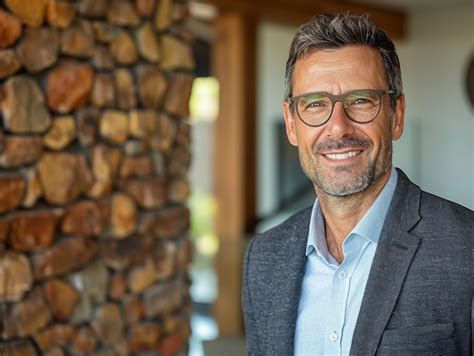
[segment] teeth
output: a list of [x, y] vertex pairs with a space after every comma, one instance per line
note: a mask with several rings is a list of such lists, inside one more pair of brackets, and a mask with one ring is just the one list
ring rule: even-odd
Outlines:
[[351, 151], [346, 153], [340, 154], [326, 154], [325, 156], [334, 160], [343, 160], [349, 158], [354, 157], [360, 153], [360, 151]]

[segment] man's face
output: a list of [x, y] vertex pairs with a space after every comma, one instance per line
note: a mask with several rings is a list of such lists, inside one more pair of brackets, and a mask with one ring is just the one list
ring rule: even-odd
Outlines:
[[[311, 127], [304, 124], [286, 101], [283, 105], [287, 135], [290, 143], [298, 147], [301, 164], [304, 171], [313, 183], [316, 189], [333, 196], [346, 196], [363, 191], [376, 182], [383, 176], [390, 173], [392, 150], [392, 141], [400, 138], [402, 134], [405, 103], [403, 95], [398, 99], [395, 112], [391, 111], [389, 94], [382, 97], [382, 107], [377, 117], [372, 122], [363, 124], [353, 122], [346, 115], [340, 102], [336, 103], [330, 121], [319, 127]], [[389, 90], [381, 57], [375, 49], [359, 46], [352, 46], [339, 49], [312, 52], [297, 61], [293, 77], [293, 96], [311, 92], [327, 92], [333, 94], [340, 94], [357, 89], [380, 89]]]

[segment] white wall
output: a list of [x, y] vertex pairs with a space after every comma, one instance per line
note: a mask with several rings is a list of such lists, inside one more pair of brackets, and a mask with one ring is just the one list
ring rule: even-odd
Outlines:
[[[409, 177], [425, 190], [457, 202], [470, 208], [474, 209], [474, 148], [474, 112], [467, 102], [464, 77], [470, 53], [474, 53], [474, 5], [467, 4], [447, 7], [415, 9], [409, 13], [410, 30], [407, 39], [396, 43], [401, 62], [404, 90], [407, 96], [407, 106], [405, 132], [403, 138], [395, 144], [394, 163], [407, 173]], [[258, 95], [258, 193], [257, 211], [263, 215], [271, 211], [275, 206], [276, 182], [274, 178], [278, 158], [275, 154], [274, 133], [274, 122], [282, 119], [281, 108], [284, 80], [284, 69], [290, 43], [296, 28], [264, 22], [259, 28]]]

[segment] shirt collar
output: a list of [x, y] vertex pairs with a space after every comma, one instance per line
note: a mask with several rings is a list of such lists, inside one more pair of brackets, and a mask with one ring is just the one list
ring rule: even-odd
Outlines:
[[[381, 192], [370, 208], [348, 236], [354, 234], [361, 236], [372, 242], [377, 243], [379, 239], [385, 219], [389, 207], [395, 190], [398, 177], [396, 169], [392, 167], [391, 173], [389, 179]], [[321, 211], [318, 199], [316, 198], [312, 211], [309, 228], [306, 251], [306, 257], [315, 250], [319, 254], [327, 260], [331, 258], [327, 246], [325, 235], [325, 227], [324, 218]]]

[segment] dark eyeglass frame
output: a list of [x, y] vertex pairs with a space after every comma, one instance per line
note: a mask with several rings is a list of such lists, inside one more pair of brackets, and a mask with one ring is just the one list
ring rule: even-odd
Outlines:
[[[339, 95], [335, 95], [325, 92], [311, 92], [305, 93], [295, 96], [290, 97], [288, 101], [293, 112], [296, 112], [299, 118], [302, 122], [308, 126], [313, 127], [319, 127], [325, 125], [330, 119], [333, 113], [336, 102], [341, 102], [345, 113], [348, 118], [352, 121], [361, 124], [366, 124], [371, 122], [376, 119], [380, 112], [382, 105], [382, 100], [384, 95], [392, 95], [396, 94], [394, 90], [376, 89], [355, 89], [357, 90], [352, 90]], [[376, 94], [379, 100], [379, 104], [378, 111], [371, 120], [367, 121], [359, 121], [351, 117], [351, 116], [347, 111], [346, 103], [345, 101], [347, 97], [357, 92], [362, 92], [360, 91], [368, 92]], [[321, 95], [326, 97], [330, 99], [331, 105], [331, 110], [326, 120], [321, 123], [316, 125], [307, 123], [301, 116], [298, 110], [298, 105], [297, 107], [298, 100], [304, 97], [310, 96], [311, 95]]]

